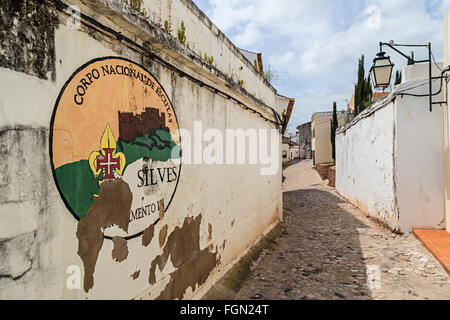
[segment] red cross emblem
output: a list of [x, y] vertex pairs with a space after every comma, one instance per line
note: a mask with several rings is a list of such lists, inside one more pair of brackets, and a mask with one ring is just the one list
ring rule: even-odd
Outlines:
[[111, 148], [103, 148], [103, 149], [105, 153], [105, 157], [102, 159], [97, 158], [97, 168], [100, 169], [104, 169], [104, 175], [103, 179], [114, 179], [114, 169], [120, 170], [120, 160], [118, 157], [116, 158], [113, 157], [113, 153], [115, 149]]

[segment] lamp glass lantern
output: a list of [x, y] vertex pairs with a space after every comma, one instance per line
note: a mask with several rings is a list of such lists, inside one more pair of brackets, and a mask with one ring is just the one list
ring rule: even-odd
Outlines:
[[385, 52], [378, 52], [377, 57], [373, 60], [373, 64], [370, 70], [371, 76], [373, 80], [374, 87], [383, 89], [389, 86], [390, 81], [394, 64], [391, 63], [389, 56], [385, 56]]

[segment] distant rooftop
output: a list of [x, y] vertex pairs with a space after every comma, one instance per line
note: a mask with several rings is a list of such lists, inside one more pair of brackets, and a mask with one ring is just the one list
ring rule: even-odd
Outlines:
[[296, 127], [297, 129], [301, 127], [306, 125], [310, 125], [311, 123], [311, 121], [310, 121], [303, 123], [299, 125]]
[[374, 92], [372, 95], [372, 101], [375, 102], [386, 96], [390, 94], [390, 92]]
[[263, 67], [262, 57], [262, 53], [254, 52], [240, 48], [239, 49], [239, 50], [252, 64], [255, 68], [257, 70], [262, 73], [264, 72]]

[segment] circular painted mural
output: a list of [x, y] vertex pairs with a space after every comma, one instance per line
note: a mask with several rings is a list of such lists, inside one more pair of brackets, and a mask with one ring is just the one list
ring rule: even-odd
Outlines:
[[[106, 238], [117, 236], [130, 238], [141, 234], [144, 229], [157, 222], [170, 205], [176, 189], [180, 175], [181, 163], [181, 150], [177, 119], [171, 102], [162, 86], [145, 68], [127, 59], [116, 57], [106, 57], [92, 60], [75, 71], [61, 90], [54, 109], [51, 123], [50, 144], [50, 156], [54, 177], [59, 191], [66, 205], [76, 219], [80, 220], [90, 215], [104, 224], [103, 233]], [[129, 221], [123, 224], [127, 229], [114, 224], [108, 225], [108, 215], [128, 215], [125, 211], [129, 211]]]

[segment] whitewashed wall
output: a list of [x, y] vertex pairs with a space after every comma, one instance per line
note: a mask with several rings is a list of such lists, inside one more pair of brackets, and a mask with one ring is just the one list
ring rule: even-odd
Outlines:
[[282, 154], [285, 154], [286, 156], [287, 157], [282, 157], [283, 162], [291, 160], [290, 159], [290, 148], [288, 143], [283, 143], [282, 146]]
[[395, 106], [394, 102], [388, 102], [386, 106], [358, 121], [346, 130], [336, 135], [336, 188], [338, 192], [372, 216], [377, 217], [389, 224], [394, 229], [398, 229], [394, 191], [394, 127]]
[[[444, 140], [443, 130], [444, 120], [443, 108], [438, 105], [433, 105], [433, 112], [429, 111], [428, 97], [417, 97], [406, 96], [396, 98], [397, 111], [396, 116], [396, 148], [397, 192], [399, 212], [399, 226], [402, 231], [409, 232], [413, 228], [436, 228], [440, 229], [445, 227], [444, 212]], [[418, 94], [428, 93], [428, 88], [420, 87], [414, 91]], [[440, 95], [432, 98], [436, 101], [444, 98]], [[437, 91], [438, 87], [436, 82], [433, 93]]]
[[[434, 228], [441, 229], [445, 227], [444, 212], [444, 172], [443, 127], [443, 110], [438, 104], [433, 107], [433, 112], [429, 111], [428, 97], [401, 96], [401, 91], [416, 94], [425, 94], [429, 91], [425, 80], [410, 80], [399, 85], [390, 96], [378, 102], [362, 113], [348, 125], [338, 130], [336, 137], [336, 187], [338, 192], [370, 215], [385, 223], [391, 228], [405, 233], [411, 232], [412, 228]], [[433, 93], [439, 89], [439, 84], [437, 80], [433, 84]], [[441, 95], [434, 97], [435, 101], [442, 99]]]

